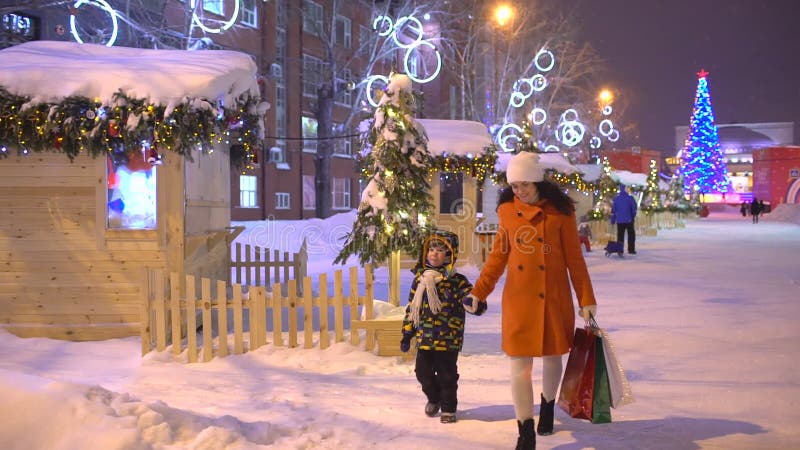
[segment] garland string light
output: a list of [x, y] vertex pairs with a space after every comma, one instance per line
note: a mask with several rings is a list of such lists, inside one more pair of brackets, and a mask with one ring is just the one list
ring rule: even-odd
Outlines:
[[192, 151], [211, 152], [214, 145], [224, 142], [231, 144], [231, 163], [234, 167], [251, 168], [256, 148], [260, 143], [263, 132], [260, 121], [262, 116], [258, 99], [246, 94], [240, 97], [234, 105], [221, 109], [213, 108], [211, 102], [188, 98], [165, 116], [166, 106], [149, 103], [143, 99], [132, 98], [121, 92], [115, 93], [111, 104], [104, 104], [98, 100], [80, 96], [67, 97], [58, 102], [31, 103], [30, 97], [15, 95], [0, 86], [0, 147], [7, 149], [0, 156], [7, 156], [12, 149], [22, 156], [34, 152], [53, 151], [65, 153], [71, 160], [83, 152], [95, 157], [120, 149], [141, 148], [144, 142], [157, 151], [171, 151], [192, 159]]

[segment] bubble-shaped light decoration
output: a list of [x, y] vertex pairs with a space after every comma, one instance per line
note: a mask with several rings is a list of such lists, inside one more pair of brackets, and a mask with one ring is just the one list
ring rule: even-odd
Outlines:
[[[105, 44], [106, 46], [111, 47], [116, 40], [118, 32], [118, 22], [116, 12], [105, 0], [79, 0], [74, 3], [73, 8], [77, 10], [81, 6], [85, 4], [98, 7], [108, 12], [111, 18], [112, 24], [112, 33], [109, 39]], [[76, 41], [82, 44], [84, 43], [77, 31], [76, 16], [75, 14], [70, 14], [70, 26], [71, 32]]]

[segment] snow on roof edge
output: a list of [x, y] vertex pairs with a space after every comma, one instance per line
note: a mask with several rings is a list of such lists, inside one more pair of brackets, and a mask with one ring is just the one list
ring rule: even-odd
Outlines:
[[224, 50], [156, 50], [54, 41], [33, 41], [0, 50], [0, 85], [13, 94], [31, 98], [32, 103], [59, 101], [69, 96], [84, 96], [110, 105], [115, 94], [120, 91], [132, 98], [142, 99], [155, 104], [166, 105], [184, 102], [188, 98], [202, 98], [221, 101], [227, 106], [234, 103], [242, 95], [247, 93], [259, 97], [256, 65], [250, 56], [240, 52]]

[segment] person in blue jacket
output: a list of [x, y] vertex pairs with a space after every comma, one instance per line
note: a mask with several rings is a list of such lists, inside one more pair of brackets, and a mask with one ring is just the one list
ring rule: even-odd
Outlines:
[[637, 212], [637, 205], [635, 200], [626, 190], [625, 185], [619, 185], [619, 192], [612, 201], [611, 220], [611, 224], [617, 224], [617, 241], [623, 244], [626, 231], [627, 233], [627, 250], [629, 254], [636, 254], [635, 245], [635, 233], [634, 222]]

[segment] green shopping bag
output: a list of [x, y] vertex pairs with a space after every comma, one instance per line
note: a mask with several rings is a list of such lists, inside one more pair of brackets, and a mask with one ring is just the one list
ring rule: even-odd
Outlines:
[[598, 336], [595, 340], [595, 367], [594, 386], [592, 406], [592, 423], [608, 423], [612, 422], [610, 409], [611, 405], [611, 395], [609, 379], [603, 345], [603, 339]]

